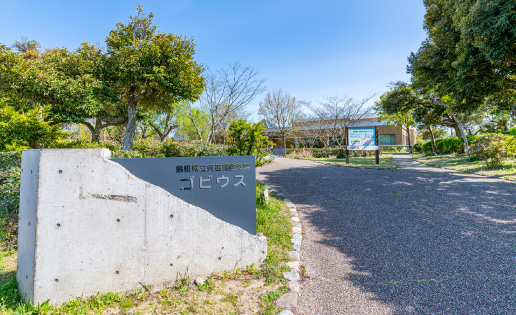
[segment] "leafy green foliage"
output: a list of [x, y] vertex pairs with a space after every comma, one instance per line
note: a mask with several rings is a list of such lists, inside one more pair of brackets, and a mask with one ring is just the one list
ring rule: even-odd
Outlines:
[[7, 99], [0, 99], [0, 151], [22, 150], [29, 148], [35, 148], [39, 145], [48, 144], [60, 137], [64, 136], [65, 133], [57, 127], [44, 119], [47, 118], [48, 108], [40, 107], [35, 107], [23, 113], [16, 111], [15, 108], [9, 105]]
[[495, 168], [501, 165], [508, 157], [510, 153], [515, 153], [516, 140], [514, 136], [510, 136], [499, 134], [491, 133], [478, 136], [472, 143], [471, 151], [473, 155], [485, 161], [487, 168]]
[[238, 156], [247, 155], [255, 155], [256, 166], [261, 166], [272, 162], [272, 159], [267, 159], [263, 158], [269, 153], [266, 151], [273, 143], [266, 136], [262, 135], [264, 130], [262, 122], [252, 124], [242, 119], [230, 122], [229, 131], [230, 136], [229, 141], [230, 144], [228, 150], [229, 154]]
[[169, 104], [183, 100], [194, 101], [198, 99], [202, 92], [205, 85], [202, 75], [203, 68], [194, 61], [195, 46], [191, 40], [168, 33], [161, 33], [156, 31], [156, 26], [152, 25], [153, 14], [145, 15], [141, 6], [138, 6], [138, 14], [131, 18], [128, 24], [117, 23], [116, 29], [112, 30], [106, 38], [108, 61], [114, 91], [127, 101], [128, 119], [123, 149], [132, 150], [136, 127], [136, 111], [138, 105], [147, 109], [159, 109]]
[[17, 248], [17, 234], [18, 212], [19, 204], [20, 182], [21, 160], [21, 152], [0, 152], [0, 246], [9, 251]]
[[188, 106], [177, 116], [178, 128], [175, 135], [183, 137], [187, 140], [207, 140], [210, 127], [209, 129], [209, 114], [204, 111], [198, 109], [190, 106]]
[[171, 141], [163, 143], [163, 149], [166, 157], [185, 157], [208, 156], [228, 156], [227, 147], [223, 145], [213, 144], [203, 141]]

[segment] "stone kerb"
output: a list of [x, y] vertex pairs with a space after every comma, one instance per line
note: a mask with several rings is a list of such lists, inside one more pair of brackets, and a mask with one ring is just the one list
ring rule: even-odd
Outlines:
[[299, 271], [300, 271], [302, 232], [302, 226], [298, 215], [296, 206], [281, 193], [269, 186], [264, 181], [258, 181], [262, 184], [267, 185], [265, 192], [269, 189], [279, 197], [286, 201], [286, 205], [290, 211], [292, 226], [292, 250], [289, 254], [293, 261], [287, 263], [287, 265], [291, 270], [291, 271], [283, 273], [283, 278], [288, 281], [288, 292], [279, 297], [275, 304], [284, 311], [282, 311], [276, 315], [291, 315], [297, 311], [298, 300], [300, 292], [300, 287], [298, 282], [301, 278]]
[[204, 276], [215, 272], [228, 271], [238, 267], [243, 269], [252, 264], [259, 265], [266, 259], [267, 246], [266, 237], [252, 235], [240, 228], [218, 219], [206, 211], [183, 201], [160, 188], [135, 177], [119, 164], [110, 161], [110, 151], [105, 149], [64, 149], [56, 150], [24, 150], [22, 157], [18, 258], [17, 278], [20, 291], [25, 300], [36, 304], [49, 300], [53, 304], [59, 304], [81, 296], [85, 297], [99, 293], [129, 291], [139, 286], [156, 289], [172, 283], [186, 274], [192, 277]]

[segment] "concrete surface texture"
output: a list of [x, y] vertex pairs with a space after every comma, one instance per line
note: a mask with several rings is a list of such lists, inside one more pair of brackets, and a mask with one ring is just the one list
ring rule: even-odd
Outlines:
[[302, 278], [299, 283], [301, 288], [296, 314], [516, 314], [516, 183], [428, 167], [412, 161], [408, 155], [399, 155], [394, 160], [401, 167], [396, 170], [379, 170], [323, 165], [304, 160], [276, 159], [272, 165], [257, 168], [257, 178], [282, 192], [296, 205], [303, 227], [303, 241], [301, 251]]
[[86, 297], [101, 292], [122, 292], [145, 286], [151, 289], [158, 289], [186, 275], [193, 277], [208, 275], [215, 272], [232, 270], [237, 267], [244, 268], [251, 264], [260, 265], [266, 257], [266, 238], [251, 235], [242, 229], [218, 219], [204, 210], [187, 203], [159, 188], [135, 177], [120, 165], [109, 160], [110, 152], [104, 149], [94, 149], [46, 150], [26, 150], [22, 157], [22, 168], [18, 264], [17, 277], [20, 291], [26, 301], [30, 300], [36, 304], [49, 300], [53, 304], [59, 304], [80, 296]]

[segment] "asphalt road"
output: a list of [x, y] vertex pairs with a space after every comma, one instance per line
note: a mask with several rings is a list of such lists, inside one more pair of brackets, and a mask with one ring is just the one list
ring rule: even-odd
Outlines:
[[272, 165], [257, 168], [257, 177], [285, 194], [296, 206], [303, 225], [302, 264], [306, 270], [304, 279], [300, 282], [301, 290], [297, 314], [516, 314], [516, 183], [428, 167], [412, 161], [409, 156], [397, 156], [396, 161], [401, 168], [397, 170], [373, 170], [323, 165], [304, 160], [276, 159]]

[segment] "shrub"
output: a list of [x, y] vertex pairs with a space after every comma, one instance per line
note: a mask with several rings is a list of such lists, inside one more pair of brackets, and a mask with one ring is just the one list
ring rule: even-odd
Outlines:
[[429, 142], [425, 142], [422, 146], [422, 151], [425, 152], [431, 152], [432, 150], [432, 146], [431, 141], [427, 141]]
[[443, 153], [450, 153], [459, 152], [463, 141], [457, 137], [448, 137], [450, 138], [440, 139], [436, 140], [436, 142], [437, 150]]
[[166, 157], [185, 157], [208, 156], [228, 156], [227, 146], [223, 145], [215, 144], [211, 144], [203, 141], [197, 140], [192, 141], [169, 141], [163, 143], [163, 151]]
[[311, 150], [312, 152], [312, 157], [315, 158], [329, 158], [329, 151], [325, 148], [315, 148]]
[[15, 249], [17, 244], [17, 228], [19, 201], [20, 180], [21, 162], [21, 152], [0, 152], [0, 244], [6, 247], [7, 250]]
[[229, 135], [230, 133], [228, 151], [230, 155], [238, 156], [247, 155], [255, 155], [255, 162], [256, 166], [262, 166], [271, 163], [273, 159], [267, 159], [264, 157], [268, 154], [267, 150], [273, 143], [266, 136], [262, 135], [264, 128], [262, 122], [256, 123], [250, 123], [242, 119], [232, 121], [229, 127]]
[[342, 159], [346, 157], [346, 150], [344, 149], [339, 149], [337, 153], [336, 158], [338, 158]]
[[418, 143], [414, 145], [413, 148], [414, 151], [419, 153], [423, 151], [423, 145]]
[[105, 148], [105, 147], [102, 143], [98, 143], [82, 140], [76, 141], [78, 140], [68, 140], [62, 139], [54, 142], [49, 145], [49, 148], [58, 149], [62, 148], [63, 149], [84, 148], [84, 149], [95, 148]]
[[510, 136], [506, 136], [501, 134], [490, 133], [478, 136], [475, 140], [472, 141], [470, 150], [472, 154], [476, 157], [480, 158], [486, 162], [487, 168], [495, 168], [499, 166], [509, 155], [514, 149], [514, 137]]
[[142, 157], [147, 158], [152, 158], [165, 157], [165, 155], [162, 142], [151, 139], [142, 139], [135, 141], [133, 147], [133, 151], [140, 153]]

